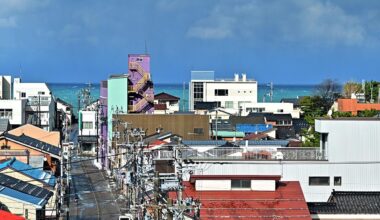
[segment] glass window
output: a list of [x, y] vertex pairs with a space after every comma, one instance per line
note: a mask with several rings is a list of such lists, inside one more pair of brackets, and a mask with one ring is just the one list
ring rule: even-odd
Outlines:
[[194, 133], [197, 134], [203, 134], [204, 133], [203, 128], [194, 128]]
[[11, 109], [0, 109], [0, 118], [8, 119], [12, 119], [13, 114], [13, 110]]
[[215, 96], [228, 96], [228, 89], [215, 89]]
[[251, 188], [251, 180], [231, 180], [231, 188]]
[[233, 108], [234, 107], [233, 103], [234, 105], [233, 101], [226, 101], [225, 104], [225, 108]]
[[309, 185], [312, 186], [329, 186], [330, 184], [330, 178], [328, 177], [309, 177]]
[[93, 129], [93, 123], [91, 122], [83, 122], [83, 129]]
[[342, 182], [342, 181], [341, 177], [336, 177], [338, 176], [334, 177], [334, 186], [341, 186]]
[[201, 82], [194, 82], [194, 89], [193, 87], [194, 91], [194, 99], [197, 101], [202, 101], [203, 99], [203, 83]]
[[24, 92], [22, 92], [21, 95], [22, 98], [25, 98], [26, 97], [26, 93]]

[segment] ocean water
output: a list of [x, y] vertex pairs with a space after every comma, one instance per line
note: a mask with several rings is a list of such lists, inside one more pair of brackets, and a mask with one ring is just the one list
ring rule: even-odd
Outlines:
[[[49, 83], [48, 85], [52, 92], [54, 96], [63, 100], [73, 105], [75, 113], [77, 111], [78, 103], [78, 96], [81, 90], [90, 86], [87, 84], [75, 84]], [[283, 98], [295, 98], [299, 96], [306, 96], [311, 95], [315, 93], [316, 85], [274, 85], [272, 101], [275, 102], [279, 102]], [[186, 111], [188, 108], [188, 84], [185, 85], [181, 84], [154, 84], [155, 95], [161, 92], [165, 92], [178, 97], [181, 99], [180, 104], [180, 109]], [[270, 88], [266, 85], [259, 85], [258, 90], [258, 101], [261, 102], [265, 99], [266, 102], [270, 102], [270, 98], [266, 94], [270, 93]], [[91, 99], [94, 100], [98, 99], [100, 94], [100, 84], [92, 84], [90, 87], [91, 95]]]

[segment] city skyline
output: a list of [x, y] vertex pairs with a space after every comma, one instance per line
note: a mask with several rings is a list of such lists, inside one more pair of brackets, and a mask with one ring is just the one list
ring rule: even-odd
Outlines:
[[149, 53], [152, 58], [151, 74], [155, 83], [180, 83], [190, 81], [190, 70], [214, 70], [218, 78], [232, 78], [234, 73], [247, 73], [248, 78], [253, 78], [263, 83], [272, 81], [276, 84], [316, 84], [327, 78], [337, 79], [341, 83], [350, 80], [378, 80], [380, 36], [378, 31], [380, 2], [376, 1], [247, 1], [190, 1], [170, 1], [166, 0], [133, 2], [127, 1], [78, 1], [53, 2], [49, 0], [31, 1], [20, 0], [12, 1], [2, 0], [0, 12], [0, 57], [1, 73], [20, 76], [26, 81], [38, 81], [76, 83], [98, 83], [112, 74], [128, 72], [128, 54]]

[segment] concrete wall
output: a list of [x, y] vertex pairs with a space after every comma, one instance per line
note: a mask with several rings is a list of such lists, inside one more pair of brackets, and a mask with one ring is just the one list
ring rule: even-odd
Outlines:
[[9, 121], [12, 126], [16, 126], [20, 125], [25, 124], [25, 116], [26, 100], [0, 100], [0, 109], [12, 109], [12, 116]]
[[242, 116], [246, 116], [247, 115], [252, 111], [249, 110], [256, 108], [262, 108], [265, 110], [262, 112], [270, 112], [278, 114], [291, 114], [293, 119], [294, 118], [299, 118], [300, 116], [300, 112], [299, 108], [298, 110], [293, 108], [293, 103], [271, 103], [269, 102], [265, 103], [260, 102], [256, 103], [243, 103], [241, 106], [243, 111], [242, 112]]
[[[79, 123], [80, 123], [79, 135], [94, 136], [98, 135], [97, 134], [96, 119], [96, 111], [85, 111], [81, 110], [80, 113], [81, 115]], [[91, 123], [92, 128], [91, 129], [87, 129], [83, 127], [83, 123]]]

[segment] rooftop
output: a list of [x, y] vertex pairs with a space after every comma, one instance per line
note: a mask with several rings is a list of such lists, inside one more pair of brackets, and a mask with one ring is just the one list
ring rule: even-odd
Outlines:
[[[196, 191], [194, 184], [188, 182], [184, 182], [185, 189], [183, 195], [189, 198], [199, 199], [201, 204], [200, 213], [201, 219], [242, 219], [240, 220], [252, 219], [311, 219], [310, 214], [299, 183], [294, 181], [287, 182], [279, 182], [276, 191], [221, 191]], [[174, 199], [177, 198], [176, 192], [170, 192], [169, 197]]]
[[307, 203], [311, 214], [380, 214], [380, 192], [366, 192], [350, 191], [352, 192], [346, 191], [333, 191], [328, 201], [324, 203]]
[[0, 219], [13, 220], [25, 220], [25, 218], [20, 216], [15, 215], [9, 212], [2, 210], [0, 210]]
[[39, 140], [55, 146], [59, 146], [60, 142], [60, 133], [56, 131], [50, 132], [33, 125], [29, 124], [26, 124], [11, 130], [7, 133], [17, 136], [20, 136], [25, 135]]
[[24, 135], [24, 134], [20, 136], [13, 135], [9, 133], [5, 133], [2, 135], [6, 138], [22, 144], [42, 152], [48, 153], [53, 156], [60, 157], [61, 155], [61, 148], [55, 146], [50, 144], [31, 137]]
[[341, 117], [337, 118], [318, 118], [315, 120], [328, 121], [380, 121], [380, 117]]
[[154, 99], [156, 100], [169, 101], [178, 101], [180, 98], [164, 92], [161, 92], [161, 93], [154, 95]]
[[41, 169], [37, 169], [27, 164], [17, 160], [13, 158], [1, 163], [0, 164], [0, 170], [6, 169], [7, 168], [11, 168], [11, 169], [22, 173], [32, 178], [40, 181], [52, 187], [54, 187], [56, 183], [56, 177], [46, 172]]
[[35, 205], [42, 206], [48, 201], [53, 194], [54, 193], [48, 190], [31, 184], [9, 176], [4, 174], [0, 173], [0, 195], [11, 197], [15, 199], [31, 203]]

